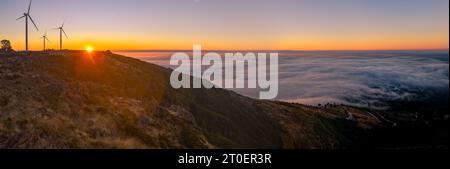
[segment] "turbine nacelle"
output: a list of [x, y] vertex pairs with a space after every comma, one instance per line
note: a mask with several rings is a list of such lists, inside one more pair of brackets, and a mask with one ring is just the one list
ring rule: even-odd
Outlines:
[[54, 30], [60, 30], [61, 33], [64, 34], [67, 39], [69, 39], [64, 29], [65, 22], [64, 21], [62, 25], [61, 26], [61, 27], [54, 28]]
[[46, 33], [39, 38], [42, 39], [43, 39], [49, 42], [50, 42], [50, 41], [47, 36], [47, 32], [44, 32]]

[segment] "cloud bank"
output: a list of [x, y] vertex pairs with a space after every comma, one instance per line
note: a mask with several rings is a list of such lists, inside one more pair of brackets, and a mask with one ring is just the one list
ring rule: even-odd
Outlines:
[[[279, 53], [279, 94], [277, 99], [292, 102], [313, 105], [331, 103], [344, 104], [363, 107], [384, 108], [388, 107], [387, 101], [404, 101], [432, 97], [433, 92], [439, 91], [448, 92], [449, 84], [449, 58], [448, 51], [388, 51], [354, 52], [310, 52], [284, 51]], [[136, 57], [145, 61], [168, 67], [171, 52], [126, 52], [121, 54]], [[257, 97], [260, 89], [235, 89], [235, 91], [241, 94], [252, 97]]]

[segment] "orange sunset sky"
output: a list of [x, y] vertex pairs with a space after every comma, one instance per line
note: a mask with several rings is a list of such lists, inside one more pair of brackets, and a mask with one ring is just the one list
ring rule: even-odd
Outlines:
[[[42, 40], [38, 38], [47, 30], [51, 43], [47, 44], [48, 48], [58, 49], [59, 39], [59, 31], [51, 29], [61, 25], [66, 20], [65, 29], [70, 39], [64, 39], [64, 49], [83, 49], [89, 45], [98, 50], [151, 50], [192, 49], [192, 44], [201, 44], [203, 49], [238, 50], [376, 50], [425, 49], [449, 49], [449, 0], [376, 0], [269, 0], [63, 0], [33, 0], [31, 15], [40, 29], [39, 33], [30, 25], [30, 50], [42, 50]], [[15, 21], [27, 8], [28, 0], [1, 0], [0, 11], [0, 39], [10, 39], [15, 50], [23, 50], [25, 45], [24, 29], [25, 25], [24, 20]]]

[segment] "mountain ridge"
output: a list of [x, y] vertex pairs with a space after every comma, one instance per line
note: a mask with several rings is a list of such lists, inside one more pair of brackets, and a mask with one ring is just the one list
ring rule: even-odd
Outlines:
[[41, 52], [0, 54], [0, 148], [174, 148], [262, 148], [266, 149], [287, 148], [321, 148], [343, 148], [351, 146], [367, 135], [374, 128], [382, 127], [384, 124], [365, 110], [348, 106], [338, 105], [326, 107], [317, 107], [273, 101], [257, 100], [242, 96], [234, 92], [222, 89], [172, 89], [169, 83], [170, 70], [153, 64], [107, 52], [96, 52], [89, 54], [83, 51], [53, 51]]

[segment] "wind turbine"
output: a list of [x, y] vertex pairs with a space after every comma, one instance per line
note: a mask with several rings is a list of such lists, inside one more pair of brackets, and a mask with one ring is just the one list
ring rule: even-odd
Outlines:
[[63, 40], [62, 36], [63, 32], [65, 36], [68, 40], [68, 37], [63, 28], [65, 23], [64, 21], [62, 25], [60, 26], [62, 27], [55, 28], [53, 29], [61, 31], [60, 32], [60, 50], [62, 50], [62, 38]]
[[47, 32], [45, 32], [45, 34], [40, 38], [43, 39], [43, 51], [47, 50], [46, 49], [46, 41], [50, 42], [50, 41], [47, 36]]
[[15, 20], [21, 20], [19, 19], [25, 18], [25, 22], [26, 38], [26, 51], [28, 51], [28, 20], [29, 18], [35, 27], [38, 32], [39, 30], [32, 18], [30, 14], [30, 11], [32, 0], [30, 0], [29, 5], [27, 12], [23, 14], [24, 15], [20, 17]]

